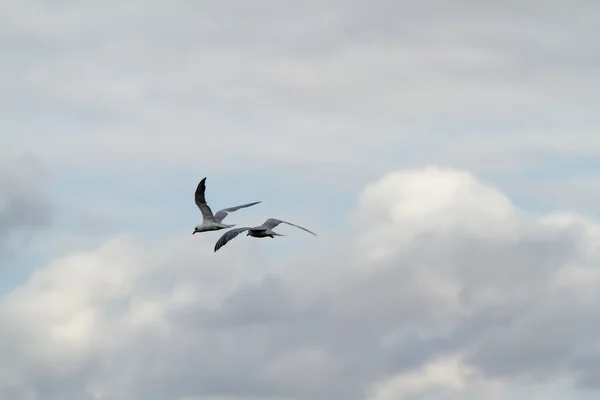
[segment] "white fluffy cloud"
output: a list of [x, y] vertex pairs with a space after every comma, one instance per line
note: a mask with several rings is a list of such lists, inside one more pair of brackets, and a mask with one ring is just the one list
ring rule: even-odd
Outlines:
[[211, 251], [216, 235], [174, 237], [167, 241], [148, 243], [129, 237], [114, 238], [96, 250], [63, 256], [35, 272], [26, 283], [0, 300], [0, 397], [15, 399], [230, 399], [351, 399], [386, 400], [402, 398], [425, 399], [489, 399], [525, 396], [536, 386], [547, 399], [559, 390], [574, 396], [581, 389], [595, 390], [598, 380], [597, 328], [600, 251], [600, 225], [572, 214], [532, 215], [519, 210], [502, 192], [481, 182], [467, 172], [431, 166], [424, 169], [392, 172], [365, 188], [350, 219], [351, 237], [337, 238], [320, 236], [284, 259], [266, 260], [257, 249], [255, 240], [241, 237], [216, 254]]

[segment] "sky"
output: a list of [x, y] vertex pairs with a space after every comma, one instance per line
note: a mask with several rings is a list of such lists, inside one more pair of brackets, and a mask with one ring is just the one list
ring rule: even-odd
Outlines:
[[[332, 0], [226, 2], [177, 0], [79, 1], [4, 0], [0, 2], [0, 317], [0, 399], [172, 400], [589, 400], [600, 396], [600, 210], [600, 4], [592, 1]], [[224, 222], [241, 226], [256, 225], [273, 216], [316, 231], [316, 237], [282, 223], [276, 230], [287, 237], [256, 239], [240, 235], [215, 254], [212, 247], [223, 231], [191, 235], [202, 216], [192, 200], [197, 183], [207, 176], [206, 200], [214, 210], [255, 200], [263, 203], [230, 214]]]

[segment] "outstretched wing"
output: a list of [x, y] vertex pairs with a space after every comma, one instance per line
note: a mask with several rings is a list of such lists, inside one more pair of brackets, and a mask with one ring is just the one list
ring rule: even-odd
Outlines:
[[214, 248], [214, 252], [218, 251], [218, 250], [231, 240], [233, 239], [241, 233], [250, 229], [252, 229], [249, 227], [240, 227], [242, 228], [238, 228], [232, 229], [226, 232], [220, 237], [216, 243]]
[[202, 214], [203, 218], [203, 222], [214, 221], [214, 217], [212, 212], [209, 206], [207, 205], [205, 197], [205, 193], [206, 185], [205, 187], [206, 176], [199, 183], [195, 192], [195, 202]]
[[269, 218], [261, 225], [269, 229], [273, 229], [281, 223], [283, 223], [296, 227], [314, 235], [317, 236], [315, 233], [307, 229], [289, 222], [273, 218]]
[[233, 212], [241, 208], [244, 208], [249, 207], [262, 202], [260, 201], [256, 201], [258, 202], [254, 202], [236, 206], [223, 209], [217, 212], [214, 216], [214, 220], [217, 222], [222, 222], [224, 218], [228, 215], [229, 212]]

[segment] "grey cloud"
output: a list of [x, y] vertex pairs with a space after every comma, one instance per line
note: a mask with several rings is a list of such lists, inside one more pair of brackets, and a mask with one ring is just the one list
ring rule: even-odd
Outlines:
[[300, 307], [295, 307], [292, 299], [286, 289], [285, 283], [275, 277], [267, 277], [257, 284], [243, 286], [230, 296], [224, 300], [222, 313], [239, 327], [248, 324], [255, 324], [268, 323], [277, 324], [278, 320], [284, 322], [292, 317], [296, 319]]
[[587, 353], [596, 341], [595, 334], [598, 328], [594, 307], [587, 301], [569, 291], [565, 292], [558, 291], [534, 297], [532, 301], [512, 323], [491, 333], [488, 337], [484, 338], [472, 353], [471, 360], [489, 375], [529, 379], [543, 382], [555, 379], [563, 374], [569, 374], [575, 372], [576, 376], [584, 376], [592, 370], [584, 370], [581, 375], [573, 367], [573, 363], [577, 364], [582, 355]]
[[582, 348], [580, 353], [575, 359], [570, 366], [573, 370], [577, 371], [576, 383], [582, 387], [588, 390], [593, 394], [600, 388], [600, 356], [596, 348], [591, 348]]
[[[301, 174], [310, 175], [316, 165], [330, 174], [314, 174], [319, 182], [335, 175], [338, 182], [350, 176], [363, 182], [397, 165], [399, 159], [408, 166], [433, 161], [486, 170], [526, 169], [557, 159], [575, 147], [597, 155], [599, 144], [595, 136], [598, 77], [595, 72], [598, 61], [594, 45], [598, 8], [585, 2], [545, 4], [542, 13], [539, 2], [473, 4], [469, 2], [382, 2], [273, 2], [210, 4], [188, 2], [116, 2], [93, 5], [44, 5], [35, 1], [15, 3], [3, 13], [7, 40], [21, 36], [37, 41], [35, 47], [14, 46], [8, 92], [11, 124], [19, 134], [11, 138], [16, 151], [33, 150], [52, 164], [91, 168], [176, 169], [198, 164], [197, 149], [210, 146], [215, 152], [203, 155], [203, 168], [238, 170], [242, 163], [266, 170], [301, 166]], [[553, 151], [549, 158], [539, 158], [540, 148]], [[583, 120], [589, 121], [579, 133], [572, 130]], [[222, 157], [238, 161], [223, 166]], [[22, 116], [33, 114], [40, 116], [33, 121]]]
[[3, 162], [0, 166], [0, 259], [5, 259], [10, 256], [14, 250], [27, 244], [31, 236], [35, 236], [38, 230], [47, 226], [52, 220], [53, 207], [46, 189], [45, 174], [38, 165], [28, 160], [23, 160], [14, 162]]

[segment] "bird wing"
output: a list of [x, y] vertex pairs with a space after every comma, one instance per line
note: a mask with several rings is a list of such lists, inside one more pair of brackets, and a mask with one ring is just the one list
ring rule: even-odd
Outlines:
[[317, 236], [315, 233], [307, 229], [289, 222], [273, 218], [269, 218], [261, 225], [269, 229], [273, 229], [281, 223], [283, 223], [296, 227], [314, 235]]
[[212, 211], [206, 202], [205, 196], [205, 192], [206, 186], [205, 187], [206, 176], [199, 183], [195, 192], [195, 202], [201, 212], [203, 216], [203, 222], [214, 221], [214, 217]]
[[226, 232], [220, 237], [216, 243], [214, 248], [214, 252], [218, 251], [218, 250], [231, 240], [233, 239], [241, 233], [248, 230], [253, 228], [247, 227], [241, 227], [239, 228], [231, 229]]
[[217, 222], [222, 222], [224, 218], [228, 215], [229, 212], [233, 212], [241, 208], [244, 208], [249, 207], [262, 202], [260, 201], [256, 201], [258, 202], [254, 202], [236, 206], [231, 207], [223, 209], [217, 212], [214, 216], [214, 220]]

